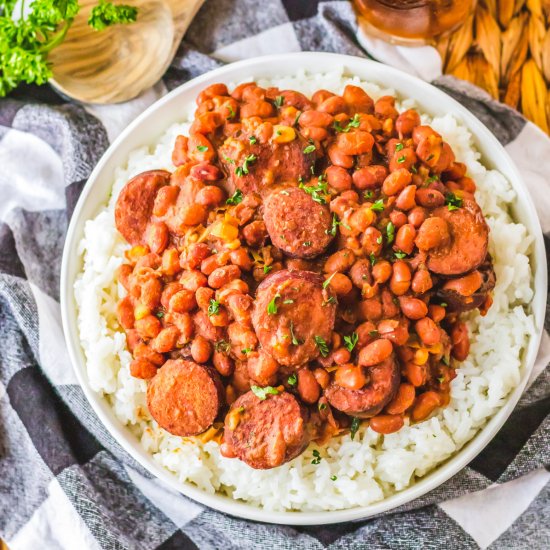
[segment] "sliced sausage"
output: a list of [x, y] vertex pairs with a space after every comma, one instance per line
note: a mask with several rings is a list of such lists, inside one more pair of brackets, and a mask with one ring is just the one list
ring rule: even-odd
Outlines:
[[279, 363], [286, 366], [299, 366], [319, 356], [319, 352], [317, 341], [321, 338], [329, 343], [334, 325], [336, 306], [329, 287], [323, 289], [323, 278], [314, 272], [281, 270], [264, 279], [258, 288], [252, 318], [253, 325], [263, 350], [268, 353]]
[[328, 246], [332, 239], [329, 231], [331, 226], [331, 216], [328, 206], [315, 201], [310, 195], [301, 189], [294, 187], [288, 187], [269, 193], [264, 202], [264, 221], [272, 243], [288, 255], [295, 258], [312, 258], [323, 252]]
[[250, 391], [241, 396], [233, 403], [225, 421], [224, 442], [233, 452], [233, 454], [253, 468], [258, 469], [268, 469], [276, 467], [291, 460], [305, 450], [309, 442], [309, 436], [305, 426], [309, 416], [307, 411], [292, 394], [285, 392], [275, 395], [268, 395], [263, 401]]
[[482, 264], [487, 255], [489, 229], [480, 208], [474, 200], [464, 198], [461, 208], [450, 211], [446, 205], [433, 210], [433, 215], [447, 220], [450, 236], [450, 242], [446, 245], [432, 251], [429, 256], [427, 263], [429, 270], [438, 274], [452, 276], [461, 274], [475, 269]]
[[[248, 137], [244, 135], [229, 139], [219, 148], [220, 161], [228, 175], [227, 186], [228, 192], [232, 194], [237, 188], [246, 193], [255, 191], [259, 192], [267, 186], [288, 181], [297, 182], [301, 177], [305, 179], [311, 175], [310, 171], [315, 159], [314, 154], [303, 153], [308, 143], [302, 139], [296, 139], [290, 142], [282, 144], [270, 143], [251, 145]], [[253, 161], [247, 162], [245, 166], [245, 160], [251, 156], [255, 157]], [[242, 172], [242, 167], [246, 168], [245, 173]]]
[[482, 278], [482, 282], [481, 287], [472, 294], [465, 296], [453, 290], [442, 289], [437, 292], [442, 301], [448, 304], [448, 311], [459, 312], [459, 313], [472, 310], [481, 306], [494, 288], [496, 283], [496, 275], [494, 271], [492, 261], [488, 253], [486, 260], [478, 269]]
[[368, 383], [364, 387], [358, 390], [354, 390], [342, 387], [333, 382], [325, 391], [325, 396], [333, 407], [349, 415], [363, 418], [372, 417], [379, 413], [394, 396], [400, 383], [400, 377], [399, 366], [393, 354], [381, 363], [366, 369]]
[[145, 231], [152, 214], [156, 194], [160, 188], [170, 183], [170, 172], [162, 170], [151, 170], [140, 174], [131, 179], [122, 189], [117, 200], [115, 208], [115, 222], [117, 229], [130, 245], [143, 244]]
[[214, 369], [206, 365], [200, 365], [191, 361], [178, 359], [167, 361], [158, 371], [149, 384], [147, 391], [147, 402], [150, 413], [160, 426], [173, 435], [182, 436], [190, 436], [199, 434], [210, 427], [224, 402], [224, 389], [218, 374]]

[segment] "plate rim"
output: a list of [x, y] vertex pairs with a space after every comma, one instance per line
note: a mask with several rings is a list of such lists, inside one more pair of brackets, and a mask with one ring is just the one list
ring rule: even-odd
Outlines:
[[[503, 146], [481, 121], [452, 97], [429, 83], [397, 69], [365, 58], [326, 52], [297, 52], [256, 57], [222, 66], [192, 79], [173, 90], [152, 104], [121, 132], [104, 153], [92, 171], [82, 191], [71, 217], [63, 250], [60, 284], [60, 301], [63, 330], [73, 371], [90, 405], [108, 432], [130, 457], [169, 487], [202, 504], [239, 518], [269, 523], [289, 525], [319, 525], [361, 520], [396, 508], [426, 494], [458, 473], [487, 446], [513, 411], [532, 373], [543, 330], [547, 284], [546, 257], [541, 226], [531, 197], [519, 171]], [[476, 142], [483, 142], [485, 149], [494, 149], [508, 164], [506, 172], [512, 174], [514, 178], [507, 177], [519, 196], [522, 191], [522, 201], [532, 217], [530, 229], [535, 239], [531, 256], [534, 292], [531, 306], [536, 328], [524, 353], [520, 383], [508, 395], [504, 404], [476, 434], [456, 453], [412, 485], [380, 501], [369, 505], [333, 511], [272, 511], [215, 493], [208, 493], [189, 483], [177, 481], [176, 476], [155, 463], [152, 456], [144, 451], [138, 440], [116, 417], [102, 396], [91, 390], [86, 379], [86, 365], [74, 321], [77, 308], [73, 289], [72, 264], [78, 263], [77, 245], [82, 236], [86, 219], [82, 219], [82, 212], [89, 199], [93, 200], [91, 194], [105, 167], [134, 130], [161, 108], [189, 90], [213, 79], [223, 80], [242, 69], [290, 63], [303, 59], [302, 66], [309, 73], [319, 73], [334, 69], [333, 65], [340, 63], [344, 66], [362, 65], [367, 72], [369, 68], [386, 73], [389, 79], [394, 77], [403, 83], [408, 82], [425, 91], [428, 97], [436, 95], [453, 105], [463, 124], [471, 131]], [[311, 70], [309, 65], [318, 65], [319, 71]], [[329, 68], [323, 67], [323, 58], [328, 61]], [[95, 200], [97, 208], [105, 201]], [[297, 72], [293, 67], [288, 74]]]

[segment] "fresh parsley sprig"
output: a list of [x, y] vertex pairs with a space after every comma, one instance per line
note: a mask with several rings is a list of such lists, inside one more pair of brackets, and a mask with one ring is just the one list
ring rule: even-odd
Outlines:
[[[0, 0], [0, 96], [5, 96], [23, 83], [41, 85], [46, 83], [52, 76], [51, 64], [47, 61], [49, 52], [61, 44], [80, 9], [79, 0], [36, 0], [25, 9], [25, 0], [21, 1], [18, 11], [22, 17], [14, 17], [15, 0]], [[99, 30], [114, 24], [134, 22], [137, 17], [137, 8], [125, 5], [115, 5], [104, 0], [100, 0], [99, 4], [93, 8], [88, 23], [92, 28]]]

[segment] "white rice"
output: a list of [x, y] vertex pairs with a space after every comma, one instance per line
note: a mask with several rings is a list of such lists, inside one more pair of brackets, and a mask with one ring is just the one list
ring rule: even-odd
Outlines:
[[[367, 428], [360, 429], [353, 442], [349, 435], [333, 438], [327, 446], [319, 449], [322, 459], [318, 465], [312, 464], [313, 443], [301, 456], [278, 468], [265, 471], [253, 470], [240, 460], [222, 458], [214, 441], [204, 444], [174, 436], [159, 428], [149, 416], [145, 399], [146, 383], [130, 376], [128, 368], [131, 357], [126, 347], [124, 333], [116, 321], [115, 307], [124, 290], [114, 281], [116, 268], [123, 262], [123, 253], [128, 246], [115, 229], [113, 210], [119, 191], [131, 176], [149, 169], [174, 169], [170, 159], [175, 136], [187, 131], [188, 123], [173, 124], [154, 145], [136, 150], [130, 154], [127, 166], [118, 169], [109, 202], [94, 219], [87, 221], [79, 250], [83, 260], [83, 269], [75, 284], [75, 294], [79, 309], [78, 324], [90, 385], [110, 403], [118, 419], [129, 427], [156, 461], [183, 481], [188, 481], [210, 494], [217, 491], [271, 510], [337, 510], [374, 503], [410, 485], [455, 453], [478, 432], [503, 404], [506, 397], [520, 380], [522, 354], [534, 327], [529, 305], [533, 295], [529, 256], [533, 240], [523, 225], [513, 221], [509, 209], [516, 195], [508, 181], [497, 170], [488, 170], [479, 162], [480, 154], [473, 148], [471, 134], [450, 114], [432, 119], [426, 114], [421, 119], [443, 135], [452, 147], [458, 160], [465, 163], [478, 188], [476, 196], [491, 228], [489, 249], [493, 257], [497, 280], [493, 306], [484, 318], [473, 312], [468, 319], [471, 336], [471, 351], [467, 360], [461, 365], [453, 382], [450, 405], [425, 422], [405, 427], [395, 434], [382, 436]], [[374, 98], [394, 92], [337, 72], [312, 75], [303, 72], [293, 76], [261, 81], [259, 85], [295, 89], [310, 95], [320, 87], [339, 93], [347, 83], [359, 84]], [[400, 104], [402, 108], [414, 107], [414, 101], [407, 99]], [[192, 114], [193, 106], [189, 106], [187, 120]]]

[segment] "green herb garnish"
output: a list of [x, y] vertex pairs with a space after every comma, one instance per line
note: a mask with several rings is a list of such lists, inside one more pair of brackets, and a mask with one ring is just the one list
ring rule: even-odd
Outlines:
[[321, 458], [320, 454], [318, 450], [313, 450], [312, 455], [313, 453], [314, 458], [311, 462], [311, 464], [317, 465], [320, 463], [322, 456]]
[[290, 386], [295, 386], [297, 383], [297, 376], [295, 372], [288, 377], [287, 382]]
[[235, 169], [235, 173], [238, 177], [242, 177], [244, 175], [249, 174], [249, 164], [250, 164], [257, 160], [257, 156], [253, 154], [249, 154], [245, 159], [242, 166], [240, 166]]
[[407, 257], [407, 254], [403, 252], [398, 250], [399, 251], [395, 251], [394, 254], [395, 258], [399, 259], [403, 259], [403, 258]]
[[387, 244], [389, 245], [394, 241], [395, 233], [395, 228], [394, 224], [390, 221], [387, 225], [386, 228]]
[[315, 335], [314, 338], [315, 343], [317, 346], [322, 357], [327, 357], [329, 353], [329, 349], [327, 343], [321, 336]]
[[351, 352], [355, 347], [358, 341], [358, 334], [354, 331], [352, 334], [348, 336], [344, 336], [344, 344], [347, 350]]
[[405, 146], [401, 143], [398, 143], [395, 148], [396, 153], [397, 152], [401, 151], [404, 147]]
[[353, 117], [348, 123], [345, 127], [342, 127], [339, 121], [334, 121], [333, 126], [334, 130], [341, 133], [345, 133], [349, 132], [352, 128], [356, 128], [360, 126], [360, 118], [357, 112]]
[[264, 275], [265, 274], [269, 273], [272, 269], [273, 266], [269, 265], [264, 265], [263, 268]]
[[229, 205], [236, 205], [242, 202], [243, 198], [243, 194], [241, 190], [237, 189], [231, 197], [226, 200], [226, 204]]
[[[107, 27], [116, 24], [125, 24], [135, 22], [137, 17], [138, 9], [135, 7], [127, 5], [116, 5], [111, 2], [100, 0], [99, 4], [92, 9], [87, 24], [97, 31], [101, 31]], [[63, 5], [67, 10], [67, 6], [72, 3], [70, 0], [59, 1], [53, 1], [50, 9], [62, 9]], [[42, 4], [45, 2], [39, 2]]]
[[294, 332], [294, 326], [292, 321], [290, 322], [290, 326], [291, 340], [293, 345], [297, 346], [302, 344], [303, 342], [299, 340], [296, 336]]
[[211, 299], [209, 303], [208, 310], [208, 315], [211, 316], [215, 315], [219, 313], [219, 310], [220, 302], [213, 299]]
[[199, 152], [204, 152], [208, 150], [208, 146], [201, 145], [197, 145], [197, 147], [196, 147]]
[[244, 348], [246, 349], [242, 349], [241, 352], [242, 354], [246, 355], [251, 352], [252, 352], [252, 348]]
[[378, 260], [374, 254], [374, 253], [371, 252], [369, 255], [369, 259], [370, 259], [371, 266], [374, 266], [377, 262]]
[[289, 304], [293, 304], [294, 302], [294, 300], [292, 299], [287, 299], [283, 301], [283, 304], [287, 305]]
[[338, 272], [334, 272], [330, 277], [323, 282], [323, 288], [326, 289], [329, 285], [332, 279], [335, 275]]
[[380, 212], [383, 211], [385, 207], [383, 199], [379, 199], [373, 203], [370, 208], [372, 210], [376, 212]]
[[267, 306], [267, 312], [269, 315], [273, 315], [277, 314], [278, 308], [276, 304], [276, 300], [281, 297], [277, 292]]
[[277, 108], [279, 108], [283, 105], [284, 99], [284, 97], [280, 95], [275, 98], [274, 103], [275, 104]]
[[333, 481], [336, 481], [337, 480], [337, 476], [335, 475], [333, 475], [329, 478]]
[[351, 439], [353, 440], [361, 424], [361, 420], [357, 417], [353, 417], [350, 428]]
[[303, 153], [305, 154], [308, 154], [313, 152], [317, 149], [316, 148], [314, 144], [311, 144], [307, 146], [303, 149]]
[[369, 199], [373, 197], [374, 194], [372, 190], [368, 190], [364, 191], [363, 195], [365, 199]]
[[400, 156], [397, 160], [397, 161], [399, 164], [404, 163], [406, 159], [405, 155]]
[[253, 145], [257, 143], [257, 138], [253, 135], [249, 137], [249, 143]]
[[302, 183], [299, 184], [299, 188], [310, 194], [313, 200], [321, 204], [326, 204], [325, 195], [329, 195], [327, 184], [323, 181], [320, 178], [316, 186], [307, 186]]
[[457, 210], [458, 208], [462, 207], [463, 203], [463, 199], [452, 193], [448, 193], [446, 196], [445, 202], [448, 206], [448, 210], [451, 211]]
[[250, 390], [262, 401], [266, 399], [268, 395], [277, 395], [280, 393], [278, 389], [271, 386], [261, 387], [253, 385]]
[[215, 346], [215, 351], [220, 352], [227, 353], [230, 351], [231, 347], [230, 343], [224, 340], [220, 340], [216, 342], [215, 341], [214, 348]]

